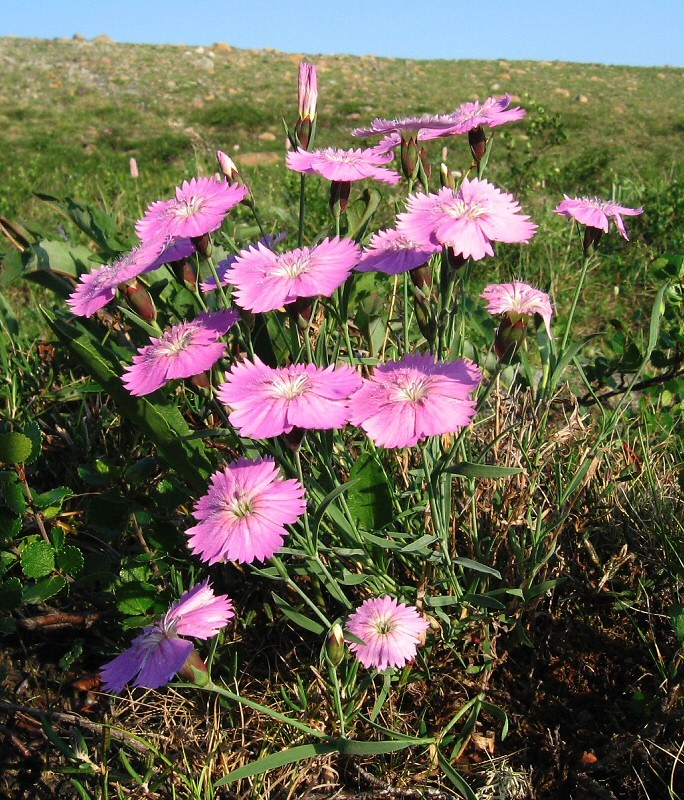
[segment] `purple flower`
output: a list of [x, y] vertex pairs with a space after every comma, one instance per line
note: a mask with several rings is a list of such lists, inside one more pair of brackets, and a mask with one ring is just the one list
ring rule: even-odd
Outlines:
[[[230, 271], [238, 255], [233, 254], [218, 263], [216, 271], [220, 286], [225, 287], [230, 285]], [[287, 231], [274, 236], [267, 234], [259, 240], [259, 243], [270, 250], [274, 250], [281, 241], [287, 237]], [[217, 284], [213, 275], [206, 278], [200, 285], [203, 292], [205, 293], [216, 290]]]
[[360, 249], [353, 240], [336, 238], [326, 239], [313, 248], [306, 247], [280, 254], [276, 253], [261, 243], [242, 251], [226, 268], [224, 279], [235, 287], [234, 300], [241, 307], [256, 313], [278, 309], [302, 297], [329, 296], [344, 283], [360, 257]]
[[456, 431], [469, 424], [475, 413], [475, 402], [470, 398], [481, 379], [481, 370], [472, 362], [462, 359], [451, 362], [436, 362], [432, 354], [408, 354], [400, 361], [391, 361], [376, 367], [372, 380], [364, 380], [362, 387], [352, 395], [349, 401], [349, 423], [362, 427], [376, 445], [391, 448], [411, 447], [427, 437]]
[[67, 302], [74, 315], [90, 317], [114, 299], [119, 285], [140, 275], [154, 270], [163, 264], [191, 254], [195, 248], [186, 238], [174, 241], [167, 237], [161, 237], [142, 244], [116, 260], [82, 275]]
[[382, 672], [391, 667], [403, 667], [414, 658], [429, 626], [428, 621], [421, 617], [416, 607], [397, 602], [393, 597], [386, 596], [379, 598], [365, 600], [362, 604], [349, 618], [346, 630], [365, 643], [349, 642], [349, 648], [366, 668], [375, 668]]
[[154, 689], [166, 683], [183, 668], [194, 650], [192, 642], [178, 637], [186, 635], [205, 640], [216, 635], [234, 615], [232, 601], [225, 595], [215, 596], [208, 579], [188, 590], [171, 607], [162, 620], [144, 628], [142, 633], [134, 639], [129, 649], [104, 666], [100, 672], [106, 692], [120, 692], [129, 681], [133, 680], [133, 685]]
[[574, 219], [578, 222], [587, 226], [603, 232], [608, 232], [611, 217], [620, 233], [627, 241], [629, 238], [622, 217], [639, 215], [643, 213], [643, 207], [635, 209], [621, 206], [611, 201], [605, 201], [596, 197], [592, 198], [586, 197], [574, 198], [564, 195], [565, 199], [556, 207], [555, 212]]
[[139, 348], [138, 353], [124, 372], [123, 382], [133, 396], [146, 395], [158, 389], [170, 380], [192, 377], [210, 369], [225, 353], [225, 344], [218, 339], [240, 319], [239, 312], [233, 309], [216, 312], [203, 312], [192, 321], [178, 324], [168, 329], [158, 338], [152, 338], [149, 345]]
[[361, 386], [361, 378], [353, 368], [344, 366], [322, 368], [311, 364], [294, 364], [288, 367], [271, 368], [256, 357], [254, 363], [246, 360], [233, 366], [227, 381], [220, 386], [217, 395], [220, 401], [232, 409], [228, 420], [240, 431], [240, 435], [257, 439], [268, 438], [291, 432], [293, 428], [312, 429], [338, 429], [343, 427], [348, 419], [347, 399]]
[[535, 314], [539, 314], [543, 321], [549, 338], [551, 338], [551, 319], [553, 312], [549, 295], [522, 282], [517, 280], [512, 283], [488, 285], [480, 296], [487, 301], [487, 311], [493, 314], [506, 314], [512, 324]]
[[284, 480], [272, 459], [249, 460], [242, 458], [213, 475], [208, 493], [197, 502], [193, 515], [199, 523], [186, 531], [192, 552], [209, 564], [225, 560], [246, 563], [268, 559], [281, 548], [287, 532], [284, 526], [296, 522], [305, 511], [304, 488], [297, 479]]
[[520, 107], [508, 108], [512, 99], [508, 94], [498, 99], [490, 97], [481, 104], [477, 101], [464, 103], [449, 116], [452, 121], [452, 133], [466, 133], [483, 125], [494, 127], [510, 122], [520, 120], [526, 116], [526, 111]]
[[417, 244], [395, 229], [387, 229], [377, 233], [372, 237], [368, 246], [363, 251], [355, 270], [360, 272], [379, 271], [388, 274], [399, 274], [422, 266], [427, 263], [432, 255], [441, 250], [441, 246], [430, 243]]
[[421, 244], [445, 245], [465, 258], [472, 257], [475, 261], [495, 254], [491, 242], [524, 243], [530, 240], [536, 231], [537, 225], [529, 220], [529, 216], [522, 214], [519, 204], [511, 194], [504, 193], [486, 180], [465, 178], [459, 189], [442, 188], [437, 194], [420, 194], [408, 196], [407, 212], [398, 215], [397, 230], [411, 240]]
[[367, 178], [372, 178], [388, 184], [395, 184], [401, 179], [399, 174], [383, 167], [393, 159], [393, 153], [380, 154], [369, 149], [353, 149], [344, 150], [330, 147], [309, 152], [300, 148], [287, 154], [287, 166], [292, 170], [308, 174], [317, 174], [336, 183], [348, 183]]
[[220, 227], [229, 210], [247, 197], [248, 191], [245, 186], [227, 182], [218, 176], [210, 178], [206, 177], [196, 178], [183, 182], [182, 186], [176, 189], [176, 197], [167, 201], [157, 201], [149, 206], [143, 218], [136, 223], [136, 231], [142, 242], [164, 235], [195, 238], [214, 231]]
[[353, 131], [353, 135], [359, 137], [366, 137], [376, 135], [390, 136], [397, 134], [393, 138], [398, 145], [402, 139], [407, 140], [411, 139], [415, 141], [427, 140], [451, 135], [454, 122], [450, 115], [424, 115], [426, 116], [389, 119], [376, 118], [369, 128], [358, 128]]

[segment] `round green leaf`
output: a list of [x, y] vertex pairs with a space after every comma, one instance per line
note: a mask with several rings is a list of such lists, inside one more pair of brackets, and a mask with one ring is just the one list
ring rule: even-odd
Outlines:
[[7, 464], [17, 464], [25, 462], [30, 458], [33, 448], [33, 444], [30, 438], [20, 433], [6, 433], [0, 435], [0, 462]]
[[27, 545], [23, 550], [21, 556], [21, 562], [22, 568], [26, 577], [37, 579], [48, 575], [54, 571], [55, 565], [55, 552], [53, 548], [49, 543], [42, 541], [35, 541]]
[[18, 578], [14, 577], [0, 583], [0, 610], [7, 611], [14, 609], [20, 605], [22, 598], [22, 589], [21, 582]]
[[41, 603], [59, 593], [66, 585], [66, 580], [61, 576], [52, 576], [54, 577], [43, 579], [34, 585], [26, 588], [23, 593], [23, 600], [27, 603]]
[[57, 562], [60, 569], [69, 575], [73, 577], [83, 570], [84, 564], [84, 558], [82, 553], [79, 548], [73, 545], [65, 545], [57, 554]]

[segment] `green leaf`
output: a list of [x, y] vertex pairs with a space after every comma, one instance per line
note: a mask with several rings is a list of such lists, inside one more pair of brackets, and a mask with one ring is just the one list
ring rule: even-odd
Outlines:
[[499, 571], [493, 568], [468, 558], [462, 557], [453, 558], [453, 562], [471, 570], [495, 576], [500, 580], [502, 577]]
[[174, 401], [155, 401], [145, 397], [135, 398], [127, 391], [121, 380], [121, 359], [116, 353], [99, 342], [93, 332], [80, 321], [73, 320], [68, 323], [53, 316], [41, 308], [42, 313], [59, 339], [82, 363], [93, 377], [114, 400], [120, 412], [152, 441], [166, 461], [196, 490], [201, 492], [205, 490], [213, 468], [201, 439], [190, 439], [191, 430]]
[[523, 472], [523, 468], [515, 467], [507, 467], [466, 462], [461, 462], [454, 466], [447, 468], [446, 472], [465, 477], [474, 478], [478, 478], [499, 479], [519, 474]]
[[54, 571], [55, 563], [55, 551], [50, 543], [43, 541], [34, 541], [24, 547], [21, 554], [21, 563], [22, 569], [26, 577], [36, 579], [44, 577], [48, 575]]
[[365, 453], [355, 463], [350, 474], [350, 481], [356, 482], [347, 495], [347, 503], [351, 513], [359, 525], [369, 531], [377, 530], [392, 521], [393, 515], [392, 497], [384, 471], [372, 453]]
[[24, 514], [27, 506], [23, 487], [19, 484], [17, 475], [13, 472], [0, 472], [0, 501], [11, 511], [15, 514], [20, 515]]
[[440, 538], [426, 533], [425, 535], [401, 548], [401, 553], [409, 553], [426, 549], [432, 544]]
[[451, 784], [459, 791], [465, 800], [477, 800], [476, 796], [465, 780], [452, 766], [442, 753], [438, 749], [437, 753], [438, 763], [442, 771]]
[[319, 636], [325, 632], [324, 626], [310, 619], [295, 609], [283, 599], [274, 592], [272, 592], [272, 596], [278, 607], [286, 617], [301, 627]]
[[678, 604], [671, 607], [670, 612], [670, 616], [675, 634], [681, 646], [684, 646], [684, 604]]
[[[405, 749], [416, 744], [415, 742], [386, 740], [377, 742], [368, 742], [342, 739], [331, 740], [296, 746], [268, 755], [229, 773], [214, 783], [215, 788], [240, 780], [258, 775], [289, 764], [296, 763], [318, 756], [337, 752], [347, 755], [356, 755], [363, 756], [383, 754]], [[420, 745], [432, 743], [432, 739], [419, 740]]]
[[22, 426], [21, 432], [31, 440], [32, 444], [32, 451], [25, 463], [29, 464], [35, 462], [40, 455], [42, 450], [42, 433], [38, 424], [35, 420], [31, 419]]
[[19, 578], [14, 577], [0, 583], [0, 610], [5, 611], [9, 611], [17, 607], [21, 604], [22, 596], [22, 585]]
[[155, 601], [157, 595], [157, 591], [151, 584], [140, 581], [132, 581], [125, 584], [118, 590], [116, 607], [123, 613], [130, 616], [142, 615], [152, 607]]
[[73, 495], [73, 493], [71, 489], [67, 487], [59, 487], [40, 494], [38, 494], [33, 496], [33, 501], [35, 506], [40, 509], [46, 508], [50, 506], [56, 506], [60, 508], [64, 499]]
[[26, 603], [41, 603], [59, 593], [67, 584], [66, 580], [61, 576], [54, 576], [42, 580], [32, 586], [25, 589], [23, 593], [23, 601]]
[[31, 439], [23, 433], [10, 433], [0, 434], [0, 462], [9, 465], [24, 463], [31, 455], [33, 449], [33, 445]]
[[57, 552], [57, 565], [60, 570], [73, 577], [82, 571], [84, 566], [84, 557], [80, 549], [73, 545], [66, 545]]
[[347, 492], [359, 482], [355, 479], [348, 481], [344, 484], [338, 486], [326, 495], [317, 508], [311, 519], [310, 527], [313, 534], [317, 533], [320, 523], [326, 511], [332, 502], [339, 496], [345, 492]]

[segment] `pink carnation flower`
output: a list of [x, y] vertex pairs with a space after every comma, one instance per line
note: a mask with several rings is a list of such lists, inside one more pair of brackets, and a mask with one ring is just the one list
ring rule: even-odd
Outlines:
[[353, 131], [353, 135], [359, 137], [366, 137], [380, 134], [386, 136], [390, 136], [399, 143], [402, 139], [427, 140], [451, 135], [454, 122], [450, 115], [424, 115], [426, 116], [389, 119], [376, 118], [369, 128], [358, 128]]
[[106, 692], [120, 692], [129, 681], [133, 680], [133, 685], [154, 689], [166, 683], [183, 668], [194, 649], [193, 644], [179, 636], [190, 636], [204, 640], [216, 635], [234, 615], [232, 601], [225, 595], [215, 596], [208, 579], [188, 590], [170, 608], [161, 620], [144, 628], [142, 633], [134, 639], [129, 649], [104, 666], [100, 672]]
[[421, 244], [443, 245], [453, 249], [454, 253], [477, 260], [494, 255], [492, 242], [525, 243], [531, 239], [538, 226], [521, 213], [520, 205], [511, 194], [505, 193], [486, 180], [476, 178], [472, 180], [465, 178], [459, 189], [442, 188], [437, 194], [420, 194], [408, 196], [407, 212], [398, 215], [397, 230], [411, 240]]
[[512, 99], [508, 94], [498, 99], [490, 97], [481, 104], [477, 101], [464, 103], [449, 116], [452, 120], [452, 133], [465, 133], [483, 125], [494, 127], [510, 122], [520, 120], [526, 116], [526, 111], [520, 107], [508, 108]]
[[[219, 280], [219, 284], [223, 287], [230, 285], [230, 271], [238, 256], [233, 254], [218, 263], [216, 272]], [[287, 232], [283, 232], [275, 236], [267, 234], [259, 240], [259, 243], [270, 250], [273, 250], [281, 241], [287, 237]], [[200, 285], [203, 292], [207, 293], [216, 289], [217, 285], [215, 278], [212, 274], [206, 278]]]
[[379, 271], [388, 274], [399, 274], [422, 266], [427, 263], [433, 254], [440, 251], [442, 247], [430, 243], [418, 244], [413, 242], [397, 230], [387, 229], [377, 233], [372, 237], [368, 246], [364, 248], [361, 258], [355, 268], [358, 272]]
[[535, 314], [540, 315], [544, 323], [549, 338], [551, 338], [551, 319], [553, 312], [549, 295], [522, 282], [517, 280], [512, 283], [502, 284], [493, 284], [486, 287], [481, 295], [487, 302], [487, 311], [493, 314], [507, 314], [512, 324]]
[[388, 596], [382, 598], [368, 599], [349, 617], [346, 630], [365, 643], [349, 642], [349, 648], [366, 668], [375, 668], [382, 672], [390, 667], [403, 667], [416, 656], [418, 647], [422, 642], [429, 625], [428, 621], [421, 617], [416, 607], [403, 604]]
[[225, 344], [218, 339], [241, 318], [238, 311], [232, 309], [216, 312], [203, 312], [192, 321], [178, 324], [168, 329], [158, 338], [152, 338], [150, 344], [138, 349], [138, 355], [133, 357], [133, 363], [126, 368], [123, 378], [124, 384], [134, 397], [146, 395], [158, 389], [170, 380], [192, 377], [210, 369], [225, 353]]
[[369, 149], [354, 149], [344, 150], [330, 147], [309, 152], [300, 148], [287, 154], [287, 166], [292, 170], [308, 174], [317, 174], [336, 183], [348, 183], [367, 178], [371, 178], [389, 184], [396, 184], [401, 176], [396, 172], [387, 169], [383, 166], [393, 160], [393, 153], [380, 154]]
[[225, 560], [247, 563], [268, 559], [281, 548], [287, 532], [284, 525], [295, 523], [305, 511], [304, 488], [298, 480], [281, 478], [277, 467], [272, 459], [249, 460], [242, 458], [213, 475], [208, 493], [197, 502], [193, 515], [199, 523], [186, 531], [192, 552], [209, 564]]
[[361, 386], [361, 378], [353, 368], [346, 366], [320, 368], [312, 364], [295, 364], [288, 367], [271, 368], [256, 357], [254, 363], [246, 360], [233, 366], [227, 381], [218, 388], [218, 399], [232, 409], [228, 420], [240, 431], [240, 435], [258, 439], [268, 438], [291, 432], [295, 427], [305, 429], [338, 429], [343, 427], [348, 419], [347, 399]]
[[376, 444], [389, 448], [411, 447], [427, 437], [456, 431], [469, 424], [475, 413], [475, 402], [470, 398], [481, 379], [481, 370], [472, 362], [463, 359], [451, 362], [436, 362], [432, 354], [408, 354], [400, 361], [391, 361], [376, 367], [372, 380], [364, 380], [362, 387], [349, 399], [349, 423], [362, 427]]
[[234, 298], [237, 305], [256, 313], [277, 309], [302, 297], [329, 296], [344, 283], [360, 256], [360, 248], [353, 240], [336, 238], [326, 239], [312, 249], [307, 247], [279, 254], [260, 243], [242, 251], [226, 269], [224, 278], [235, 287]]
[[594, 197], [571, 198], [564, 194], [565, 199], [556, 208], [554, 212], [573, 218], [580, 223], [603, 232], [608, 232], [610, 219], [613, 219], [618, 230], [625, 240], [629, 240], [622, 216], [637, 216], [643, 213], [643, 207], [635, 209], [621, 206], [611, 201], [604, 201]]
[[161, 237], [142, 244], [113, 262], [97, 268], [90, 272], [83, 274], [67, 302], [74, 315], [89, 317], [108, 304], [115, 296], [119, 285], [140, 275], [158, 268], [163, 264], [191, 254], [196, 248], [186, 239], [181, 239], [175, 242], [167, 237]]
[[182, 186], [176, 189], [176, 197], [167, 201], [157, 201], [149, 206], [143, 218], [136, 223], [136, 232], [143, 242], [163, 235], [194, 238], [218, 230], [229, 210], [247, 197], [248, 191], [244, 185], [232, 184], [216, 176], [196, 178], [183, 182]]

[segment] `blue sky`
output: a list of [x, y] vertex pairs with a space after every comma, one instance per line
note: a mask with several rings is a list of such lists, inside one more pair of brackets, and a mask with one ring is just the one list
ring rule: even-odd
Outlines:
[[103, 33], [118, 41], [207, 45], [220, 40], [241, 48], [273, 48], [289, 52], [315, 54], [349, 53], [414, 58], [457, 58], [559, 60], [647, 66], [665, 65], [684, 66], [684, 0], [619, 1], [593, 0], [469, 0], [311, 0], [288, 0], [282, 3], [265, 0], [108, 0], [0, 0], [0, 35], [49, 38], [80, 33], [89, 38]]

